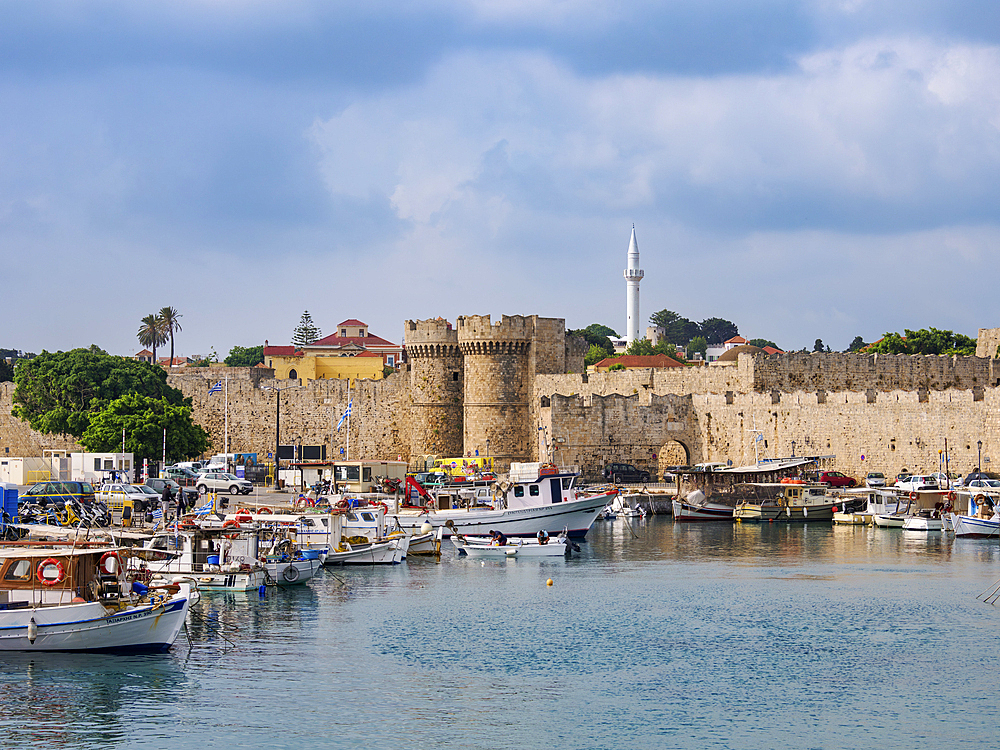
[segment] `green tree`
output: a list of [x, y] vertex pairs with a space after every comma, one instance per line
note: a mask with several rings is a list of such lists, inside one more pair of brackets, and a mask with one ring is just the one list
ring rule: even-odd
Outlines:
[[769, 346], [776, 349], [781, 349], [772, 341], [760, 338], [755, 339], [748, 340], [748, 344], [760, 348], [764, 348]]
[[263, 345], [252, 347], [233, 346], [223, 363], [231, 367], [251, 367], [264, 361], [263, 349]]
[[90, 415], [90, 422], [79, 439], [88, 450], [99, 452], [112, 452], [120, 449], [124, 430], [126, 452], [133, 452], [137, 458], [155, 459], [163, 455], [163, 440], [166, 429], [166, 455], [175, 459], [190, 458], [205, 453], [209, 444], [208, 432], [192, 421], [192, 409], [190, 404], [172, 404], [167, 399], [150, 397], [136, 393], [130, 393], [107, 403]]
[[739, 335], [738, 327], [732, 322], [719, 318], [709, 318], [698, 323], [700, 335], [704, 337], [709, 344], [720, 344], [733, 337]]
[[653, 344], [648, 339], [643, 338], [639, 339], [635, 339], [625, 350], [625, 355], [647, 356], [656, 354]]
[[137, 333], [137, 337], [141, 345], [146, 348], [151, 348], [153, 363], [156, 364], [156, 351], [159, 346], [166, 342], [167, 336], [162, 321], [157, 314], [150, 314], [141, 319], [141, 324]]
[[112, 401], [130, 393], [164, 400], [172, 405], [191, 405], [190, 399], [185, 399], [180, 391], [168, 385], [166, 372], [160, 367], [131, 359], [109, 355], [93, 344], [89, 349], [80, 348], [65, 352], [43, 352], [32, 359], [20, 362], [16, 370], [12, 413], [30, 424], [33, 429], [46, 434], [67, 434], [79, 438], [90, 424], [90, 417]]
[[607, 368], [609, 372], [618, 371], [624, 371], [627, 369], [625, 365], [620, 363], [616, 363]]
[[703, 360], [707, 358], [707, 351], [708, 345], [706, 339], [702, 336], [697, 336], [689, 342], [687, 348], [688, 356], [691, 357], [696, 353], [700, 353]]
[[5, 360], [7, 359], [0, 359], [0, 382], [12, 382], [14, 377], [14, 367]]
[[169, 336], [170, 344], [170, 361], [169, 366], [173, 367], [174, 355], [175, 332], [182, 330], [179, 320], [181, 315], [175, 308], [168, 306], [164, 306], [160, 311], [158, 315], [161, 325], [165, 334]]
[[860, 335], [854, 338], [848, 348], [846, 352], [857, 352], [865, 348], [869, 344], [866, 344]]
[[692, 339], [700, 334], [700, 329], [698, 324], [683, 317], [674, 311], [662, 310], [651, 314], [650, 323], [664, 330], [664, 338], [679, 346], [686, 346]]
[[824, 345], [821, 339], [819, 338], [815, 340], [812, 352], [824, 352]]
[[602, 360], [612, 356], [613, 353], [595, 344], [592, 344], [585, 357], [585, 366], [589, 367], [594, 365]]
[[315, 325], [309, 312], [304, 310], [299, 323], [295, 328], [293, 333], [292, 344], [297, 347], [307, 346], [312, 344], [322, 336], [321, 330]]
[[896, 333], [886, 333], [882, 339], [869, 347], [869, 351], [882, 354], [945, 355], [974, 356], [976, 349], [976, 339], [946, 330], [932, 328], [914, 331], [905, 328], [903, 337]]
[[613, 336], [617, 337], [617, 333], [612, 329], [602, 325], [594, 323], [583, 329], [566, 331], [568, 334], [578, 336], [584, 338], [591, 347], [596, 345], [607, 352], [606, 356], [612, 356], [614, 352], [614, 346], [609, 337]]

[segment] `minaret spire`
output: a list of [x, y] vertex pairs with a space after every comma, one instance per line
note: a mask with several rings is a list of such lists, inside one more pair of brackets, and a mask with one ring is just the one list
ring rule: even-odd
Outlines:
[[624, 272], [627, 286], [627, 311], [626, 342], [629, 346], [633, 341], [641, 338], [639, 330], [640, 325], [639, 310], [639, 285], [644, 275], [644, 271], [639, 268], [639, 254], [634, 225], [633, 224], [627, 257], [627, 266]]

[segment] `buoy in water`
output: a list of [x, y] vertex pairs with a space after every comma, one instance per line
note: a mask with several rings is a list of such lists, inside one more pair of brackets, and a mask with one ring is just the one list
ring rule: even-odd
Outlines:
[[550, 577], [545, 584], [550, 587], [553, 586], [553, 581]]

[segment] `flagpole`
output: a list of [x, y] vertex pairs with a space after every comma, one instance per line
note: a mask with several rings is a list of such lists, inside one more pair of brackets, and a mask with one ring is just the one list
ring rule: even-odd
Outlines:
[[351, 382], [349, 378], [348, 393], [348, 400], [347, 429], [346, 452], [345, 460], [350, 460], [350, 450], [351, 418]]

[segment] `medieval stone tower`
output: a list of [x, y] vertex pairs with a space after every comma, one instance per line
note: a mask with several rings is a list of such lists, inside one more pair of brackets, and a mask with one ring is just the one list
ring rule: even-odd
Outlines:
[[404, 340], [409, 363], [410, 396], [409, 435], [411, 456], [430, 454], [441, 456], [463, 456], [464, 392], [464, 362], [459, 346], [457, 333], [449, 322], [439, 318], [422, 321], [406, 321], [404, 328]]
[[533, 404], [531, 395], [537, 374], [583, 373], [587, 344], [582, 338], [567, 336], [564, 320], [534, 316], [503, 316], [495, 325], [488, 316], [459, 316], [454, 328], [445, 320], [407, 321], [404, 328], [404, 340], [409, 361], [410, 407], [408, 424], [411, 456], [432, 454], [449, 457], [479, 454], [492, 456], [498, 469], [505, 470], [511, 461], [529, 461], [538, 456], [537, 404]]
[[506, 466], [513, 460], [523, 460], [531, 423], [529, 419], [529, 399], [530, 389], [528, 359], [534, 333], [533, 318], [520, 316], [503, 316], [500, 322], [492, 324], [489, 316], [464, 316], [457, 319], [458, 340], [465, 362], [465, 401], [464, 442], [466, 450], [492, 456], [499, 466]]

